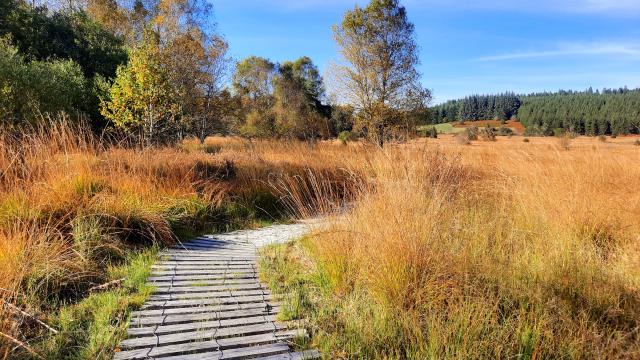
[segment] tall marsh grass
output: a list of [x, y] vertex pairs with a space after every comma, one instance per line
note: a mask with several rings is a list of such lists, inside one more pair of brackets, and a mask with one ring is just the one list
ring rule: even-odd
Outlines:
[[[122, 306], [123, 291], [116, 296], [90, 297], [91, 289], [111, 280], [110, 269], [125, 263], [132, 257], [131, 253], [153, 245], [162, 246], [203, 231], [232, 229], [289, 217], [285, 201], [274, 185], [283, 179], [296, 178], [303, 184], [312, 184], [318, 177], [335, 185], [335, 193], [345, 194], [346, 174], [352, 160], [339, 156], [345, 151], [341, 146], [329, 144], [312, 146], [301, 143], [251, 142], [230, 138], [212, 138], [203, 148], [194, 141], [187, 141], [179, 147], [147, 148], [119, 144], [100, 139], [83, 127], [62, 122], [29, 130], [23, 133], [7, 130], [0, 133], [0, 357], [26, 357], [38, 353], [54, 358], [109, 358], [109, 350], [96, 345], [73, 343], [84, 339], [75, 335], [67, 339], [57, 336], [43, 324], [57, 324], [73, 333], [91, 330], [93, 325], [86, 323], [82, 329], [68, 326], [73, 321], [63, 317], [72, 315], [86, 317], [93, 312], [87, 304], [116, 306], [108, 314], [123, 314], [114, 310]], [[103, 338], [104, 329], [95, 329], [94, 334], [87, 333], [85, 342]], [[114, 346], [113, 338], [102, 346]], [[301, 187], [295, 194], [303, 194], [307, 189]], [[134, 291], [140, 284], [134, 284], [129, 287]]]
[[[508, 358], [627, 359], [640, 357], [640, 197], [640, 169], [637, 165], [640, 154], [631, 147], [577, 147], [568, 152], [552, 145], [525, 144], [512, 141], [508, 153], [498, 146], [466, 147], [416, 144], [386, 149], [371, 160], [371, 176], [376, 186], [360, 188], [357, 205], [328, 229], [294, 246], [276, 256], [297, 263], [301, 281], [284, 280], [296, 294], [307, 293], [297, 304], [308, 304], [305, 315], [310, 318], [316, 344], [330, 358]], [[290, 274], [290, 266], [279, 269]]]

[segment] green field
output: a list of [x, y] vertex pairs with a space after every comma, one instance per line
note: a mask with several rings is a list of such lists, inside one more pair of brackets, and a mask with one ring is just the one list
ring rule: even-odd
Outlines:
[[441, 123], [443, 124], [427, 125], [423, 125], [418, 127], [418, 131], [421, 132], [425, 132], [429, 130], [430, 128], [435, 127], [435, 128], [439, 134], [452, 134], [462, 132], [466, 129], [462, 128], [458, 128], [454, 127], [452, 123]]

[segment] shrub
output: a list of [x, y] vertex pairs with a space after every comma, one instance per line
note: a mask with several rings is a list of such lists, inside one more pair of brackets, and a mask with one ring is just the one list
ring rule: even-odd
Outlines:
[[489, 127], [482, 129], [480, 132], [480, 137], [485, 141], [496, 141], [496, 134], [494, 129], [490, 127]]
[[542, 136], [551, 135], [553, 134], [549, 134], [544, 129], [537, 125], [532, 125], [534, 126], [527, 126], [525, 129], [524, 135], [527, 136]]
[[357, 139], [357, 135], [350, 131], [343, 131], [339, 133], [338, 138], [342, 143], [346, 144], [347, 142], [356, 141]]
[[523, 142], [528, 143], [530, 142], [530, 139], [525, 137], [523, 140]]
[[606, 142], [607, 140], [606, 136], [604, 135], [600, 135], [599, 137], [598, 135], [598, 140], [601, 142]]
[[637, 139], [634, 143], [634, 145], [639, 146], [640, 146], [640, 139]]
[[91, 91], [79, 65], [69, 60], [41, 61], [27, 61], [9, 42], [6, 38], [0, 38], [0, 116], [3, 121], [10, 120], [17, 122], [28, 120], [35, 121], [36, 116], [42, 113], [55, 114], [62, 112], [72, 113], [79, 110], [83, 111], [87, 110], [87, 100]]
[[428, 137], [430, 138], [434, 138], [434, 139], [438, 137], [438, 133], [436, 128], [434, 127], [430, 127], [428, 131]]
[[498, 135], [503, 136], [512, 136], [514, 133], [512, 129], [503, 126], [503, 127], [498, 128]]
[[470, 141], [473, 141], [478, 140], [478, 135], [479, 131], [477, 126], [475, 125], [472, 126], [466, 129], [467, 136]]
[[462, 132], [455, 134], [454, 136], [457, 142], [462, 145], [468, 145], [472, 142], [470, 141], [478, 140], [478, 135], [479, 131], [477, 126], [474, 125], [466, 129]]

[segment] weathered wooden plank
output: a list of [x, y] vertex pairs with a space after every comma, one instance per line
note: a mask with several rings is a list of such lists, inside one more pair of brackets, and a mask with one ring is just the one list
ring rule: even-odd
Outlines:
[[[179, 263], [179, 265], [185, 262], [210, 262], [212, 263], [218, 261], [227, 263], [226, 262], [230, 261], [234, 263], [236, 262], [255, 263], [259, 260], [257, 256], [236, 256], [224, 255], [220, 256], [219, 254], [211, 255], [204, 254], [200, 253], [194, 254], [190, 253], [188, 254], [177, 254], [163, 255], [160, 259], [159, 257], [159, 262], [175, 262]], [[232, 260], [228, 260], [232, 257]]]
[[215, 274], [220, 273], [236, 273], [251, 272], [255, 273], [257, 271], [257, 267], [253, 265], [249, 265], [233, 266], [228, 267], [215, 265], [209, 265], [206, 263], [199, 265], [171, 266], [167, 266], [157, 265], [152, 267], [152, 272], [168, 272], [172, 273], [176, 272], [195, 271], [193, 270], [202, 271], [206, 271], [211, 272]]
[[225, 262], [221, 261], [201, 260], [195, 259], [197, 260], [175, 261], [168, 261], [158, 262], [155, 266], [171, 266], [169, 267], [178, 266], [178, 267], [185, 266], [201, 265], [216, 266], [257, 266], [257, 261], [247, 261]]
[[178, 245], [172, 247], [172, 249], [193, 249], [216, 250], [216, 249], [223, 250], [237, 250], [256, 251], [256, 247], [248, 245], [230, 244], [223, 244], [209, 243], [197, 241], [186, 243]]
[[161, 307], [169, 308], [172, 307], [182, 307], [195, 306], [212, 305], [225, 304], [250, 303], [268, 301], [273, 300], [272, 295], [264, 295], [262, 296], [254, 296], [232, 297], [208, 298], [185, 300], [155, 301], [147, 301], [142, 307], [142, 309], [147, 309]]
[[253, 276], [257, 276], [257, 270], [243, 270], [239, 269], [231, 270], [210, 270], [206, 269], [198, 270], [193, 269], [189, 270], [181, 270], [177, 269], [175, 270], [170, 270], [164, 271], [158, 270], [152, 271], [151, 275], [154, 277], [159, 276], [182, 275], [239, 275], [253, 274]]
[[256, 248], [253, 244], [246, 242], [231, 241], [216, 239], [199, 238], [195, 238], [195, 239], [186, 242], [180, 243], [183, 244], [198, 243], [209, 244], [213, 244], [221, 246], [250, 246]]
[[248, 296], [252, 296], [271, 295], [270, 291], [261, 289], [263, 290], [247, 290], [227, 291], [205, 292], [174, 293], [162, 294], [154, 294], [149, 297], [149, 301], [171, 300], [190, 299], [213, 298], [241, 297]]
[[219, 243], [232, 244], [239, 245], [254, 246], [255, 248], [255, 245], [249, 242], [242, 240], [223, 239], [215, 237], [209, 236], [202, 236], [194, 239], [194, 241], [203, 241], [215, 243]]
[[233, 264], [225, 265], [227, 264], [220, 265], [208, 263], [204, 263], [202, 264], [196, 264], [192, 265], [188, 264], [170, 265], [158, 264], [151, 267], [152, 269], [181, 270], [206, 269], [217, 270], [253, 270], [256, 268], [255, 264]]
[[231, 256], [214, 254], [210, 255], [200, 253], [196, 254], [188, 253], [182, 254], [171, 254], [163, 255], [160, 259], [159, 257], [159, 262], [175, 262], [179, 263], [190, 262], [213, 262], [218, 261], [225, 262], [229, 261], [234, 262], [247, 262], [256, 263], [258, 260], [258, 256]]
[[173, 248], [167, 251], [168, 253], [177, 255], [178, 254], [190, 255], [194, 254], [203, 255], [224, 255], [241, 257], [246, 256], [256, 256], [257, 254], [255, 250], [233, 249], [224, 249], [202, 248], [192, 246], [188, 247], [187, 246], [179, 248]]
[[208, 286], [156, 286], [154, 293], [157, 294], [166, 294], [173, 293], [175, 294], [182, 293], [215, 292], [218, 291], [228, 291], [251, 290], [263, 289], [263, 286], [257, 282], [252, 283], [238, 284], [228, 284]]
[[223, 266], [213, 265], [207, 265], [206, 263], [201, 265], [170, 266], [157, 265], [152, 267], [152, 271], [176, 272], [185, 271], [199, 270], [208, 271], [216, 271], [216, 270], [228, 273], [241, 272], [257, 272], [257, 266], [250, 265], [232, 266], [227, 267]]
[[170, 325], [202, 321], [222, 320], [246, 317], [252, 317], [266, 315], [275, 315], [280, 309], [279, 307], [268, 309], [265, 307], [252, 309], [240, 310], [221, 312], [194, 314], [181, 314], [163, 315], [148, 317], [131, 318], [130, 325], [134, 327], [146, 327], [154, 325]]
[[228, 260], [228, 257], [211, 257], [198, 255], [184, 254], [178, 254], [174, 255], [166, 255], [155, 264], [179, 265], [188, 265], [188, 263], [195, 263], [199, 264], [208, 263], [211, 265], [255, 265], [258, 261], [258, 257], [239, 257], [232, 260]]
[[256, 279], [257, 272], [251, 272], [241, 273], [233, 272], [235, 273], [226, 274], [223, 272], [220, 274], [214, 274], [192, 275], [168, 275], [152, 276], [147, 279], [150, 282], [192, 281], [209, 280], [223, 280], [246, 279]]
[[229, 240], [216, 238], [211, 238], [199, 237], [182, 243], [187, 243], [196, 242], [216, 244], [220, 245], [237, 246], [254, 246], [255, 248], [255, 245], [249, 242]]
[[167, 255], [190, 255], [213, 256], [220, 256], [225, 255], [231, 257], [251, 257], [258, 256], [257, 250], [245, 250], [241, 249], [235, 250], [216, 250], [192, 249], [172, 248], [164, 250], [159, 254], [160, 256]]
[[132, 328], [128, 329], [128, 334], [130, 337], [149, 336], [156, 334], [167, 334], [187, 331], [202, 330], [227, 327], [257, 324], [274, 322], [276, 315], [258, 315], [260, 316], [242, 317], [238, 318], [220, 319], [208, 321], [199, 320], [168, 325], [151, 324], [148, 326], [137, 328]]
[[218, 251], [187, 250], [173, 249], [165, 250], [158, 255], [162, 257], [167, 256], [192, 256], [206, 258], [221, 258], [226, 257], [231, 258], [248, 259], [255, 258], [259, 255], [255, 252], [240, 252]]
[[163, 255], [168, 254], [173, 255], [182, 254], [186, 255], [209, 256], [213, 255], [216, 256], [226, 255], [231, 257], [256, 256], [257, 252], [254, 250], [230, 249], [214, 249], [210, 250], [198, 249], [170, 249], [165, 251], [160, 254]]
[[182, 280], [169, 279], [162, 281], [158, 281], [148, 282], [147, 284], [155, 287], [156, 291], [160, 291], [165, 288], [176, 287], [191, 287], [227, 285], [254, 284], [261, 284], [257, 278], [231, 278], [229, 279], [204, 279]]
[[175, 355], [181, 355], [199, 351], [216, 351], [228, 349], [256, 345], [273, 343], [278, 341], [291, 339], [299, 336], [299, 332], [294, 330], [273, 333], [229, 338], [205, 341], [155, 347], [116, 352], [114, 359], [118, 360], [141, 359], [147, 359], [150, 357], [159, 357]]
[[280, 356], [277, 354], [286, 354], [289, 350], [289, 346], [283, 343], [275, 343], [277, 344], [272, 344], [253, 346], [244, 348], [232, 349], [221, 352], [208, 352], [186, 355], [166, 357], [162, 358], [162, 360], [229, 360], [255, 358], [257, 356]]
[[[258, 303], [253, 303], [233, 304], [209, 306], [178, 308], [168, 308], [153, 310], [145, 310], [135, 311], [131, 313], [131, 317], [134, 318], [152, 316], [158, 316], [182, 314], [191, 314], [213, 312], [223, 312], [221, 313], [232, 311], [254, 309], [263, 309], [267, 307], [267, 304], [260, 302]], [[273, 308], [280, 306], [281, 302], [269, 302], [268, 304]]]
[[184, 265], [199, 265], [204, 263], [212, 265], [254, 265], [258, 262], [254, 260], [217, 260], [203, 259], [205, 260], [199, 259], [193, 259], [195, 260], [175, 261], [162, 261], [157, 263], [157, 265], [173, 265], [177, 266]]
[[240, 336], [256, 335], [258, 334], [269, 333], [286, 329], [286, 325], [271, 323], [256, 324], [203, 330], [187, 331], [177, 333], [164, 334], [155, 336], [148, 336], [128, 339], [121, 342], [121, 348], [131, 349], [144, 347], [157, 346], [163, 346], [187, 342], [211, 340]]
[[185, 243], [187, 244], [195, 242], [207, 244], [213, 244], [229, 246], [253, 246], [253, 244], [247, 242], [227, 241], [228, 240], [201, 238], [196, 238]]

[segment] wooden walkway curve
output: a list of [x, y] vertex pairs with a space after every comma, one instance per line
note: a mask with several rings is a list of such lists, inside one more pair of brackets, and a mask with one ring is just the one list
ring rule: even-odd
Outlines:
[[139, 359], [184, 360], [223, 359], [304, 359], [318, 358], [320, 354], [316, 350], [297, 352], [289, 345], [294, 338], [306, 335], [304, 331], [276, 321], [279, 305], [273, 298], [269, 290], [259, 282], [257, 274], [257, 248], [252, 242], [227, 238], [202, 237], [162, 252], [158, 263], [153, 267], [151, 276], [148, 281], [155, 286], [155, 291], [139, 311], [133, 312], [126, 340], [122, 341], [114, 357], [115, 360]]

